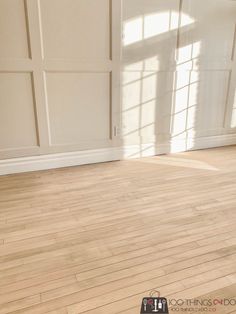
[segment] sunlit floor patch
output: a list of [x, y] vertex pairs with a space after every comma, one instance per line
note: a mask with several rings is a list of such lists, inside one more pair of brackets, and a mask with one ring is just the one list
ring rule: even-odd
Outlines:
[[145, 163], [149, 163], [161, 165], [165, 165], [178, 167], [182, 167], [198, 169], [215, 171], [219, 171], [219, 169], [209, 164], [208, 163], [193, 159], [181, 158], [173, 156], [155, 156], [157, 157], [148, 158], [136, 159], [136, 161], [137, 161]]

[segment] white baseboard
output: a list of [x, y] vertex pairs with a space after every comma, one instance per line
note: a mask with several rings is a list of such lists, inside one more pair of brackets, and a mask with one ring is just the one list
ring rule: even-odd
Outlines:
[[104, 162], [117, 160], [121, 159], [120, 150], [119, 148], [108, 148], [106, 149], [102, 149], [90, 150], [75, 152], [52, 154], [44, 155], [28, 157], [16, 158], [10, 159], [0, 160], [0, 175], [5, 175], [15, 173], [27, 172], [34, 171], [52, 169], [73, 166], [88, 164]]
[[213, 136], [205, 137], [201, 137], [194, 139], [189, 138], [188, 140], [184, 139], [173, 139], [168, 143], [163, 143], [159, 144], [153, 143], [134, 145], [125, 146], [122, 150], [123, 152], [123, 157], [127, 159], [130, 158], [136, 158], [147, 157], [157, 155], [181, 152], [194, 150], [211, 148], [232, 145], [236, 145], [236, 134], [228, 134], [226, 135]]
[[160, 144], [158, 145], [154, 143], [147, 144], [133, 145], [125, 146], [121, 148], [112, 148], [91, 150], [75, 152], [44, 155], [0, 160], [0, 175], [5, 175], [15, 173], [26, 172], [50, 169], [96, 163], [111, 161], [122, 159], [146, 157], [151, 156], [193, 150], [210, 148], [231, 145], [236, 145], [236, 134], [227, 134], [229, 135], [212, 136], [186, 140], [182, 139], [177, 139], [173, 140], [169, 143]]
[[171, 152], [179, 152], [195, 150], [204, 149], [234, 145], [236, 144], [236, 134], [226, 134], [224, 135], [210, 136], [194, 138], [190, 138], [186, 141], [187, 140], [172, 140], [170, 145], [168, 146], [171, 148]]

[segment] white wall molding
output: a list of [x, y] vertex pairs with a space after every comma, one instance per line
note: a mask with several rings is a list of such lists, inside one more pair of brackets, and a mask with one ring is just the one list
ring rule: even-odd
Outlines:
[[195, 138], [195, 139], [191, 138], [187, 139], [172, 139], [170, 142], [157, 144], [153, 143], [142, 144], [130, 145], [124, 146], [122, 155], [124, 159], [132, 158], [136, 158], [147, 157], [157, 155], [195, 150], [211, 148], [232, 145], [236, 145], [236, 134], [224, 134], [226, 135], [211, 136]]
[[[120, 127], [120, 74], [122, 19], [121, 0], [97, 1], [73, 1], [73, 7], [62, 1], [58, 7], [57, 1], [19, 0], [0, 1], [0, 39], [1, 43], [0, 56], [0, 86], [2, 87], [0, 95], [0, 159], [30, 157], [41, 154], [54, 154], [59, 150], [63, 153], [108, 147], [118, 146], [116, 138], [113, 133], [114, 126]], [[63, 32], [57, 32], [58, 25], [63, 28]], [[74, 22], [68, 24], [67, 17]], [[56, 8], [57, 14], [53, 13]]]
[[35, 171], [51, 169], [89, 164], [96, 163], [111, 161], [119, 160], [122, 156], [119, 148], [106, 148], [104, 149], [88, 150], [84, 151], [64, 153], [52, 154], [36, 156], [10, 159], [0, 160], [0, 175], [4, 175], [16, 173]]
[[51, 169], [74, 166], [118, 160], [123, 159], [146, 157], [174, 152], [182, 152], [188, 150], [204, 149], [209, 148], [231, 145], [236, 145], [236, 134], [228, 134], [224, 135], [207, 137], [200, 137], [196, 139], [190, 139], [186, 140], [182, 139], [173, 140], [169, 143], [158, 144], [152, 143], [136, 145], [127, 145], [123, 147], [89, 150], [76, 152], [52, 154], [29, 157], [16, 158], [10, 159], [0, 160], [0, 175], [5, 175], [15, 173], [27, 172], [34, 171]]
[[236, 145], [236, 134], [226, 134], [222, 135], [212, 136], [204, 137], [200, 137], [195, 140], [195, 144], [194, 145], [193, 150], [200, 149], [204, 149], [217, 147], [233, 145]]

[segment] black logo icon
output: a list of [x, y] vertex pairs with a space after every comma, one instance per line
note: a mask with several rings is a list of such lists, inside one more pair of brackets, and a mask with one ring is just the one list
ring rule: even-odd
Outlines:
[[[156, 291], [152, 291], [150, 294], [150, 297], [143, 298], [141, 308], [141, 314], [151, 314], [156, 313], [165, 314], [169, 314], [168, 310], [168, 306], [167, 299], [162, 297], [160, 297], [160, 292]], [[154, 297], [154, 294], [158, 295], [156, 296], [158, 297]]]

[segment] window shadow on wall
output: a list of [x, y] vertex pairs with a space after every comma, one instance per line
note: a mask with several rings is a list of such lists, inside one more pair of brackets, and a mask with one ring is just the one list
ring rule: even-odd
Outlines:
[[[190, 150], [197, 147], [196, 139], [206, 134], [208, 123], [210, 130], [212, 125], [212, 131], [215, 122], [210, 123], [215, 118], [203, 116], [207, 109], [203, 106], [211, 106], [210, 102], [220, 98], [222, 105], [216, 108], [218, 116], [222, 115], [223, 119], [227, 94], [227, 85], [229, 81], [229, 71], [221, 72], [219, 82], [214, 82], [211, 75], [206, 73], [206, 67], [204, 63], [206, 44], [195, 31], [199, 22], [193, 17], [182, 11], [182, 0], [179, 8], [166, 9], [160, 12], [148, 12], [130, 17], [124, 22], [123, 59], [123, 80], [122, 91], [123, 95], [122, 108], [122, 116], [124, 151], [124, 157], [140, 157], [152, 154], [166, 153]], [[215, 86], [222, 81], [224, 92], [215, 90]], [[213, 95], [206, 105], [206, 92]], [[204, 86], [207, 78], [208, 86]]]

